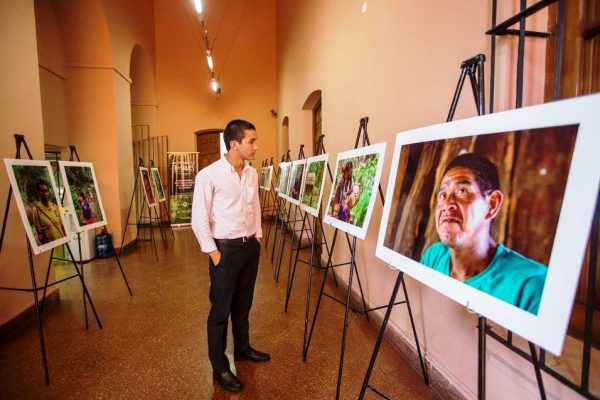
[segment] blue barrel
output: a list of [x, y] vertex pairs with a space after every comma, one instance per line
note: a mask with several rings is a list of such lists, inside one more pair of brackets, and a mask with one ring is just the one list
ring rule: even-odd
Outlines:
[[113, 256], [112, 238], [110, 234], [104, 232], [95, 236], [95, 241], [96, 257], [101, 258], [105, 258]]

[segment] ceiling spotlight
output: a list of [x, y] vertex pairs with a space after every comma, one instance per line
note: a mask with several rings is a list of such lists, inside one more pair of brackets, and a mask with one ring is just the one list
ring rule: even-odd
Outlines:
[[207, 50], [207, 59], [208, 65], [210, 70], [213, 71], [214, 67], [213, 61], [212, 57], [211, 52], [210, 50]]
[[194, 4], [196, 11], [198, 14], [202, 14], [203, 10], [202, 4], [202, 0], [194, 0]]
[[218, 94], [219, 92], [220, 94], [220, 89], [217, 80], [214, 78], [212, 78], [211, 81], [211, 87], [214, 92]]

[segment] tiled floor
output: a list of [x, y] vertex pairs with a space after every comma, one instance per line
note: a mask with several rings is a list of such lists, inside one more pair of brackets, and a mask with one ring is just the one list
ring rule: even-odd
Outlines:
[[[302, 362], [302, 349], [307, 275], [306, 266], [299, 265], [288, 312], [283, 312], [287, 270], [283, 268], [279, 284], [275, 282], [269, 253], [263, 250], [251, 318], [251, 340], [254, 348], [271, 353], [272, 359], [269, 363], [238, 362], [234, 369], [247, 387], [237, 395], [226, 392], [213, 382], [206, 346], [206, 318], [209, 311], [207, 257], [200, 253], [191, 229], [176, 230], [174, 239], [169, 237], [168, 250], [159, 249], [159, 261], [155, 262], [149, 242], [144, 242], [121, 259], [134, 294], [129, 296], [114, 259], [96, 260], [86, 266], [86, 280], [104, 327], [99, 331], [90, 313], [90, 329], [86, 331], [83, 322], [80, 284], [74, 279], [60, 285], [61, 301], [48, 309], [44, 316], [44, 329], [51, 383], [49, 387], [45, 387], [36, 329], [34, 323], [0, 345], [0, 399], [277, 399], [320, 399], [335, 398], [344, 308], [330, 300], [323, 301], [308, 359]], [[393, 399], [434, 399], [436, 395], [390, 344], [384, 342], [371, 382]], [[376, 326], [351, 313], [348, 335], [341, 399], [357, 398], [377, 334]], [[72, 266], [57, 266], [57, 277], [71, 272]], [[313, 278], [313, 305], [321, 274]], [[341, 298], [343, 293], [330, 282], [328, 290]], [[376, 399], [371, 392], [365, 398]], [[228, 351], [232, 351], [231, 336]]]

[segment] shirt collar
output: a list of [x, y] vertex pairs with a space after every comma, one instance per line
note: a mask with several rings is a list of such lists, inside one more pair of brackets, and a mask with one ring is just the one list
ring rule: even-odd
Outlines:
[[[220, 160], [221, 165], [229, 171], [233, 173], [234, 172], [236, 172], [235, 169], [231, 163], [227, 160], [225, 156], [222, 156]], [[248, 161], [244, 161], [244, 165], [243, 172], [246, 172], [247, 169], [251, 167]]]

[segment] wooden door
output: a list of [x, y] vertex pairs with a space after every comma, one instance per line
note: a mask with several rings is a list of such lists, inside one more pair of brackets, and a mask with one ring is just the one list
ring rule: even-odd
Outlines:
[[220, 158], [220, 134], [221, 130], [212, 129], [210, 130], [204, 130], [195, 132], [196, 138], [196, 150], [199, 154], [199, 170], [200, 170], [209, 165]]
[[[561, 60], [560, 83], [560, 99], [588, 94], [600, 91], [600, 0], [576, 0], [566, 2], [564, 30], [563, 53]], [[590, 249], [588, 240], [588, 247], [573, 308], [569, 329], [569, 334], [576, 337], [582, 337], [584, 330], [585, 304], [588, 295], [589, 277], [589, 263]], [[555, 4], [549, 10], [549, 30], [552, 34], [547, 47], [545, 96], [547, 102], [552, 100], [554, 72], [554, 35], [556, 23], [557, 9]], [[598, 273], [594, 283], [596, 295], [594, 306], [593, 340], [596, 346], [600, 344], [600, 278], [600, 273]], [[600, 259], [600, 250], [597, 253], [597, 259]], [[596, 247], [600, 249], [600, 243]]]

